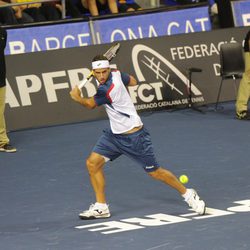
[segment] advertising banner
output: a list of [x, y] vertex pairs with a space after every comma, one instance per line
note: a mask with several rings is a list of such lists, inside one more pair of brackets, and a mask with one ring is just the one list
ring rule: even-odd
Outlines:
[[131, 16], [127, 16], [119, 18], [112, 18], [93, 21], [93, 35], [89, 27], [90, 23], [85, 21], [80, 22], [59, 24], [11, 29], [8, 30], [8, 38], [6, 50], [6, 55], [13, 54], [17, 54], [33, 52], [59, 49], [85, 46], [93, 44], [92, 41], [93, 36], [98, 44], [109, 43], [118, 40], [129, 40], [141, 38], [157, 37], [160, 36], [185, 33], [190, 33], [211, 30], [211, 26], [208, 11], [208, 7], [197, 7], [197, 8], [169, 11], [151, 14], [144, 14]]
[[[193, 105], [215, 103], [221, 78], [219, 53], [221, 44], [232, 42], [242, 42], [249, 28], [240, 28], [224, 29], [208, 32], [202, 32], [128, 41], [122, 41], [119, 52], [112, 62], [112, 66], [132, 75], [137, 79], [138, 85], [128, 88], [129, 93], [135, 106], [138, 111], [150, 111], [186, 107], [188, 103], [188, 95], [189, 77], [188, 72], [190, 68], [198, 68], [203, 72], [193, 72], [191, 82], [191, 94]], [[7, 83], [6, 120], [10, 130], [50, 125], [54, 125], [98, 119], [106, 117], [105, 111], [101, 107], [93, 110], [89, 110], [71, 100], [69, 93], [72, 87], [81, 82], [90, 73], [91, 61], [95, 55], [104, 53], [112, 44], [94, 45], [86, 47], [73, 48], [6, 56], [7, 68]], [[235, 100], [234, 80], [225, 80], [222, 89], [220, 101]], [[84, 96], [94, 96], [97, 87], [93, 78], [83, 89]]]
[[12, 29], [8, 30], [8, 37], [6, 49], [5, 54], [16, 54], [32, 52], [51, 50], [63, 48], [66, 48], [82, 46], [86, 46], [91, 44], [91, 36], [89, 28], [88, 22], [78, 22], [76, 23], [58, 24], [42, 26], [28, 27], [24, 28]]
[[188, 33], [198, 32], [203, 31], [207, 31], [211, 30], [211, 24], [207, 5], [206, 7], [201, 7], [156, 13], [147, 14], [132, 16], [121, 17], [104, 20], [97, 20], [93, 22], [96, 39], [99, 44], [104, 43], [109, 43], [114, 41], [125, 40], [130, 40], [144, 38], [156, 37], [168, 35]]
[[250, 0], [244, 0], [240, 1], [232, 1], [231, 3], [233, 14], [235, 27], [248, 26], [250, 26]]

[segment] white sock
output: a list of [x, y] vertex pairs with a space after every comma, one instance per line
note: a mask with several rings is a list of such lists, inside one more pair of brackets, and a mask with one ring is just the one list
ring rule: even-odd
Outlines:
[[182, 196], [185, 200], [185, 201], [189, 199], [189, 198], [192, 194], [192, 192], [189, 188], [188, 190], [187, 188], [186, 193], [185, 192]]
[[96, 208], [102, 209], [106, 209], [107, 208], [107, 204], [106, 203], [102, 203], [96, 202], [95, 205]]

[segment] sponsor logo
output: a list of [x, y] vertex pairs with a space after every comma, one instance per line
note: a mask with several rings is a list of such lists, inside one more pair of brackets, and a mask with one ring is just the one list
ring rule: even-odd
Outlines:
[[102, 214], [102, 211], [97, 209], [93, 210], [95, 211], [99, 214]]
[[88, 224], [76, 226], [75, 228], [81, 230], [85, 229], [91, 232], [95, 232], [99, 231], [102, 234], [109, 234], [120, 233], [134, 230], [143, 229], [147, 227], [164, 226], [171, 225], [169, 224], [188, 222], [196, 220], [196, 221], [218, 217], [225, 216], [231, 216], [236, 213], [245, 212], [250, 212], [250, 199], [248, 200], [243, 200], [232, 202], [237, 205], [227, 208], [227, 210], [223, 210], [212, 208], [206, 208], [206, 215], [201, 216], [196, 213], [192, 212], [186, 214], [182, 214], [178, 216], [175, 216], [163, 213], [158, 213], [149, 215], [145, 215], [143, 218], [135, 217], [120, 220], [116, 221], [106, 221], [99, 223]]
[[[141, 44], [138, 44], [133, 47], [132, 54], [132, 60], [135, 72], [140, 84], [129, 88], [130, 95], [133, 101], [136, 106], [137, 110], [144, 109], [154, 109], [165, 108], [169, 106], [185, 105], [188, 104], [188, 95], [189, 81], [188, 77], [184, 74], [173, 64], [156, 51], [149, 47]], [[204, 102], [203, 95], [196, 85], [192, 81], [191, 88], [192, 102]], [[152, 81], [154, 75], [154, 83]]]

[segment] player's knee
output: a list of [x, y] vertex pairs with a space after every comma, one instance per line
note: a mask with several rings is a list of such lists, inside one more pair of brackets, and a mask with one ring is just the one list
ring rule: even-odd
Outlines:
[[86, 166], [90, 175], [97, 173], [102, 167], [103, 166], [105, 162], [103, 158], [101, 157], [94, 157], [91, 155], [87, 158], [86, 162]]
[[97, 172], [97, 168], [95, 162], [94, 164], [94, 160], [93, 162], [89, 157], [86, 161], [86, 166], [88, 171], [90, 175], [95, 174]]
[[156, 168], [154, 169], [152, 170], [154, 171], [146, 172], [150, 175], [148, 176], [151, 176], [152, 178], [159, 179], [160, 175], [161, 175], [160, 170], [160, 168]]

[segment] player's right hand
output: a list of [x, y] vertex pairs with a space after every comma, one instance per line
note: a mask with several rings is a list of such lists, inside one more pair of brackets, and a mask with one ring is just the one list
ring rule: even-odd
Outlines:
[[77, 87], [79, 86], [75, 86], [70, 92], [70, 95], [73, 100], [77, 102], [80, 102], [81, 98], [81, 92], [79, 88]]

